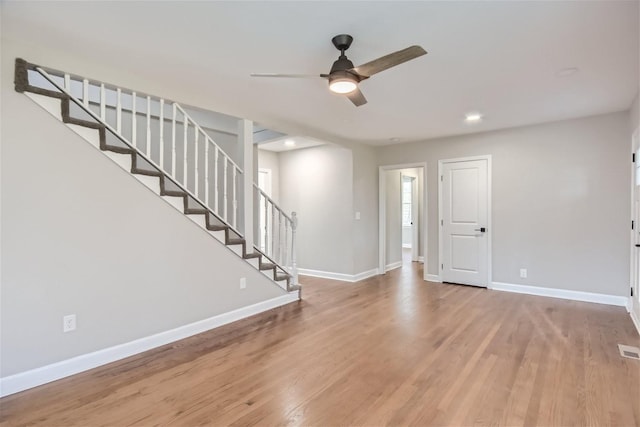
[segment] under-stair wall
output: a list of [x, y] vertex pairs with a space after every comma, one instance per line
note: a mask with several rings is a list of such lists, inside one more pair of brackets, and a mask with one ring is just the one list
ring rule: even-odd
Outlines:
[[[2, 53], [1, 194], [2, 209], [1, 294], [1, 394], [7, 394], [138, 352], [223, 323], [297, 299], [216, 240], [28, 98], [13, 89], [13, 56], [9, 50]], [[77, 315], [77, 330], [67, 333], [62, 333], [62, 317], [70, 314]], [[240, 278], [246, 278], [247, 288], [240, 289]]]

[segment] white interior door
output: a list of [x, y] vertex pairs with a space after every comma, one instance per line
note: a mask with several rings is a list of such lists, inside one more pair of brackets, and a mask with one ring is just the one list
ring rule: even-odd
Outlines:
[[488, 180], [488, 159], [453, 161], [441, 162], [440, 202], [441, 210], [441, 275], [443, 282], [465, 284], [485, 287], [488, 285], [489, 267], [488, 214], [489, 203]]

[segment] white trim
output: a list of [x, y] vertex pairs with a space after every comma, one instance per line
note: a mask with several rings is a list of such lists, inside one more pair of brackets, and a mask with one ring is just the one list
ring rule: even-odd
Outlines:
[[354, 282], [360, 281], [378, 275], [378, 270], [379, 269], [376, 268], [363, 272], [354, 275]]
[[489, 289], [493, 290], [549, 297], [571, 300], [595, 303], [618, 306], [626, 307], [628, 299], [626, 296], [620, 296], [587, 292], [569, 290], [553, 288], [534, 286], [513, 284], [498, 282], [492, 282]]
[[632, 310], [630, 313], [631, 318], [633, 323], [634, 324], [639, 335], [640, 335], [640, 320], [637, 316], [635, 312]]
[[418, 262], [425, 264], [424, 263], [424, 256], [419, 256], [418, 258]]
[[403, 263], [403, 261], [399, 261], [385, 265], [385, 272], [388, 271], [396, 269], [402, 267]]
[[[428, 232], [428, 185], [427, 162], [417, 162], [415, 163], [398, 164], [379, 166], [379, 232], [378, 247], [379, 251], [378, 262], [378, 274], [384, 274], [386, 269], [386, 197], [386, 181], [385, 172], [392, 170], [412, 168], [422, 168], [423, 180], [423, 187], [421, 196], [423, 201], [423, 215], [420, 221], [424, 226], [420, 228], [423, 239], [423, 253], [427, 254]], [[427, 269], [425, 264], [423, 280], [427, 280]]]
[[[272, 190], [272, 169], [268, 168], [259, 168], [258, 171], [258, 178], [260, 173], [264, 173], [268, 178], [266, 183], [265, 181], [265, 188], [261, 188], [269, 197], [273, 199]], [[257, 181], [259, 187], [259, 177], [258, 180]]]
[[[402, 246], [403, 249], [410, 249], [412, 248], [412, 244], [407, 244], [403, 243]], [[408, 227], [406, 228], [411, 228], [409, 227]]]
[[488, 200], [487, 207], [487, 236], [488, 240], [487, 245], [487, 261], [488, 267], [487, 288], [492, 282], [492, 235], [493, 231], [492, 220], [492, 155], [482, 155], [478, 156], [473, 156], [438, 160], [438, 218], [437, 222], [438, 232], [438, 263], [437, 261], [438, 276], [442, 278], [443, 245], [441, 220], [443, 220], [442, 203], [442, 182], [441, 178], [443, 165], [446, 163], [452, 163], [468, 161], [483, 160], [487, 160], [487, 196]]
[[427, 274], [426, 276], [426, 280], [432, 282], [442, 283], [442, 281], [441, 276], [432, 274]]
[[301, 275], [342, 281], [349, 282], [356, 282], [378, 275], [378, 268], [373, 269], [353, 275], [341, 273], [330, 272], [317, 270], [298, 268], [298, 273]]
[[[637, 277], [638, 273], [638, 253], [639, 249], [635, 246], [636, 242], [636, 234], [640, 225], [636, 213], [636, 201], [635, 192], [637, 191], [635, 182], [636, 174], [636, 163], [630, 162], [630, 220], [635, 222], [634, 229], [629, 230], [630, 236], [629, 246], [630, 262], [629, 266], [630, 270], [630, 286], [635, 296], [628, 298], [632, 301], [628, 310], [632, 315], [634, 322], [639, 319], [633, 317], [634, 303], [633, 299], [635, 299], [635, 304], [640, 304], [640, 286], [637, 286], [640, 279]], [[633, 156], [640, 143], [640, 126], [633, 131], [631, 139], [631, 156]], [[640, 162], [640, 159], [635, 159], [635, 162]], [[638, 322], [635, 326], [638, 327]], [[638, 330], [640, 334], [640, 328]]]
[[38, 368], [8, 376], [0, 379], [0, 396], [6, 396], [12, 394], [82, 372], [156, 348], [254, 315], [298, 300], [299, 296], [297, 291], [234, 310], [176, 328], [132, 341], [78, 356]]

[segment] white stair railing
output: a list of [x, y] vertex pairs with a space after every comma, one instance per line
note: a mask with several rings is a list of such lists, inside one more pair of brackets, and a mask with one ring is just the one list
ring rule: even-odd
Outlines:
[[[212, 212], [233, 231], [241, 236], [238, 226], [238, 187], [243, 171], [178, 103], [59, 71], [31, 65], [27, 69], [27, 81], [30, 86], [52, 90], [66, 95], [81, 112], [102, 125], [126, 148], [134, 149], [138, 158], [143, 159], [152, 167], [165, 173], [178, 190], [187, 194]], [[258, 250], [263, 254], [265, 258], [287, 272], [292, 278], [290, 285], [298, 285], [296, 250], [297, 217], [295, 211], [289, 216], [263, 191], [253, 184], [259, 202], [254, 213], [259, 217], [264, 213], [264, 220], [260, 224], [261, 230]]]
[[97, 121], [103, 124], [153, 166], [167, 174], [179, 187], [212, 211], [238, 234], [238, 189], [243, 171], [231, 158], [178, 103], [149, 95], [53, 70], [35, 67], [35, 71], [56, 88], [67, 95]]
[[298, 285], [298, 277], [296, 253], [296, 246], [297, 216], [296, 212], [292, 212], [291, 216], [287, 215], [266, 193], [254, 183], [254, 189], [256, 200], [258, 200], [258, 214], [255, 222], [259, 225], [258, 241], [259, 243], [259, 250], [274, 262], [284, 267], [291, 276], [293, 285]]

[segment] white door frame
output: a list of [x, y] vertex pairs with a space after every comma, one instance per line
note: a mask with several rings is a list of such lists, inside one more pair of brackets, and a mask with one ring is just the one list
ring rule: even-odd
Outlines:
[[481, 155], [479, 156], [462, 157], [458, 158], [444, 159], [438, 161], [438, 247], [438, 277], [441, 282], [442, 280], [443, 241], [442, 231], [443, 232], [442, 222], [443, 224], [442, 191], [442, 178], [444, 164], [449, 163], [453, 163], [466, 161], [483, 160], [487, 160], [487, 196], [488, 200], [487, 207], [487, 225], [488, 251], [487, 258], [488, 268], [487, 289], [492, 289], [492, 234], [493, 230], [492, 223], [492, 155]]
[[424, 275], [423, 279], [426, 280], [427, 270], [427, 255], [428, 227], [427, 170], [427, 162], [419, 162], [417, 163], [412, 163], [391, 165], [379, 166], [379, 253], [378, 274], [385, 274], [386, 260], [386, 178], [385, 174], [387, 171], [411, 168], [422, 168], [423, 186], [422, 196], [423, 204], [423, 215], [420, 219], [422, 232], [424, 261]]
[[[636, 216], [635, 197], [636, 187], [635, 178], [636, 172], [635, 170], [637, 162], [640, 162], [640, 159], [635, 158], [635, 163], [631, 162], [631, 190], [630, 194], [631, 200], [631, 221], [634, 221], [634, 226], [630, 233], [630, 275], [631, 287], [635, 295], [629, 297], [627, 308], [628, 312], [640, 311], [636, 306], [640, 304], [640, 286], [636, 286], [640, 278], [638, 278], [638, 258], [636, 254], [640, 249], [635, 247], [636, 241], [636, 234], [640, 225]], [[635, 153], [636, 149], [640, 148], [640, 127], [633, 132], [631, 142], [631, 151], [632, 157]]]
[[412, 191], [411, 198], [411, 246], [412, 261], [416, 263], [419, 259], [419, 228], [420, 220], [418, 214], [420, 206], [419, 200], [418, 187], [419, 179], [415, 177], [411, 177], [411, 187]]
[[[273, 198], [272, 189], [272, 169], [268, 168], [259, 168], [258, 173], [258, 177], [260, 173], [265, 173], [268, 178], [268, 188], [262, 189], [269, 197]], [[258, 182], [259, 184], [259, 179]]]

